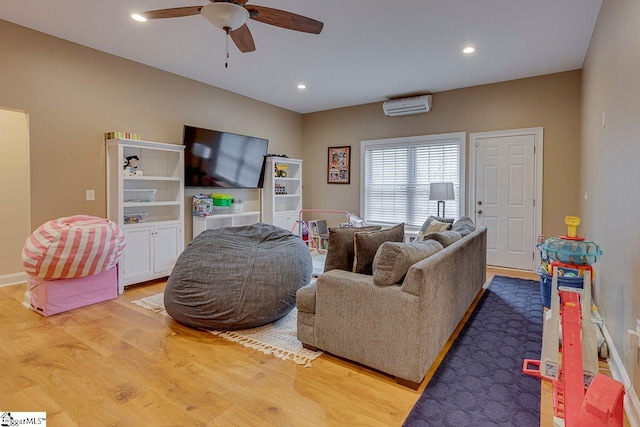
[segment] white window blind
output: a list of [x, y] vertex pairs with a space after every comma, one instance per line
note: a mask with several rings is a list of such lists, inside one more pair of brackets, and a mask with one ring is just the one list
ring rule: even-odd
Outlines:
[[461, 173], [462, 163], [461, 149], [465, 138], [464, 134], [453, 134], [459, 136], [453, 139], [449, 135], [406, 138], [377, 141], [363, 141], [362, 146], [363, 166], [362, 207], [365, 223], [394, 224], [404, 222], [407, 227], [420, 227], [428, 216], [437, 214], [437, 200], [429, 200], [429, 188], [431, 182], [450, 182], [454, 183], [455, 200], [446, 201], [446, 217], [459, 218], [461, 209]]

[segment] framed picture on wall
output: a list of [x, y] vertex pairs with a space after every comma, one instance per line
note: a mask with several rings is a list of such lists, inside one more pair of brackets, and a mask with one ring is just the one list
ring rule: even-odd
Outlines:
[[330, 184], [350, 184], [350, 152], [351, 146], [343, 146], [339, 147], [328, 147], [328, 167], [327, 182]]

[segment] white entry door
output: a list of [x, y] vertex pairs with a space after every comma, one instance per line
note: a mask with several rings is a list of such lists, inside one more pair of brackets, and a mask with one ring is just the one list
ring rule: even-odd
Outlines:
[[[475, 174], [475, 185], [471, 186], [473, 204], [476, 226], [487, 225], [487, 265], [528, 270], [534, 270], [536, 263], [536, 237], [541, 232], [541, 218], [536, 213], [537, 190], [541, 190], [541, 173], [537, 177], [538, 161], [536, 150], [537, 144], [541, 153], [542, 128], [507, 131], [478, 133], [470, 135], [472, 161], [475, 157]], [[538, 204], [541, 209], [541, 196]]]

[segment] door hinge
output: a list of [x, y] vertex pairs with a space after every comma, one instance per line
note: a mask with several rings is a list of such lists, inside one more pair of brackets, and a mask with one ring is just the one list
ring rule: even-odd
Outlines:
[[536, 201], [537, 200], [533, 199], [533, 207], [537, 206], [536, 205]]

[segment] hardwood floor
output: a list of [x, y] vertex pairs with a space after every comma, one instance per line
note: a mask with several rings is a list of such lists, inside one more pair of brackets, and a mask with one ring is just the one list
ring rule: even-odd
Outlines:
[[[392, 377], [326, 354], [315, 360], [311, 369], [283, 361], [243, 347], [207, 333], [181, 326], [170, 319], [135, 305], [131, 301], [162, 292], [165, 282], [158, 282], [130, 288], [117, 299], [45, 318], [23, 307], [24, 285], [0, 287], [0, 411], [46, 411], [49, 426], [141, 426], [179, 425], [236, 426], [400, 426], [425, 387], [435, 367], [430, 371], [418, 390], [414, 391], [396, 384]], [[496, 274], [537, 279], [536, 274], [488, 268], [487, 281]]]

